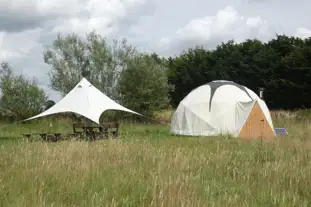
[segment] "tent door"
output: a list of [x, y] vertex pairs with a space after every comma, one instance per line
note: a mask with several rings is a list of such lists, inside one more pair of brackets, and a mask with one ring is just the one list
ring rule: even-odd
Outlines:
[[249, 139], [256, 138], [264, 138], [264, 139], [273, 137], [275, 136], [272, 130], [265, 117], [265, 116], [258, 103], [256, 103], [253, 107], [249, 115], [247, 120], [243, 126], [240, 132], [240, 137], [243, 138], [251, 138]]

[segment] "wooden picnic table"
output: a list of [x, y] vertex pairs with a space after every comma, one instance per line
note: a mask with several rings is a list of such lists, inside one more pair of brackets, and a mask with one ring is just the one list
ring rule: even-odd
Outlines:
[[100, 125], [91, 123], [74, 123], [73, 126], [73, 130], [74, 134], [78, 134], [80, 135], [84, 134], [91, 139], [95, 139], [103, 135], [107, 138], [108, 138], [111, 133], [115, 138], [119, 136], [119, 123], [104, 123]]
[[108, 139], [111, 134], [113, 138], [117, 138], [119, 135], [119, 123], [104, 123], [100, 125], [91, 123], [74, 123], [73, 126], [73, 133], [68, 134], [59, 133], [59, 132], [37, 133], [25, 133], [22, 135], [28, 138], [29, 138], [33, 135], [38, 135], [45, 141], [50, 141], [55, 142], [59, 141], [62, 137], [67, 135], [77, 137], [82, 137], [84, 134], [88, 140], [94, 140], [102, 138], [102, 136]]

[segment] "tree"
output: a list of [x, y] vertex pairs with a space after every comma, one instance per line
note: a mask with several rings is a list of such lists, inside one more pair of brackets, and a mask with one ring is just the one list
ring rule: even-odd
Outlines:
[[133, 57], [137, 53], [135, 48], [130, 45], [128, 45], [125, 39], [120, 43], [116, 40], [114, 40], [112, 45], [109, 45], [107, 40], [94, 31], [86, 35], [86, 40], [83, 40], [75, 34], [64, 36], [58, 34], [57, 38], [53, 43], [51, 47], [44, 52], [44, 62], [52, 66], [52, 70], [50, 74], [50, 78], [52, 89], [60, 92], [64, 95], [68, 93], [80, 80], [82, 78], [82, 74], [87, 75], [87, 77], [92, 84], [113, 99], [117, 99], [116, 86], [119, 79], [119, 75], [122, 69], [126, 67], [126, 62]]
[[168, 94], [172, 87], [168, 84], [167, 77], [167, 68], [164, 63], [160, 59], [153, 55], [142, 54], [129, 61], [126, 69], [122, 71], [118, 87], [118, 90], [121, 95], [121, 101], [125, 106], [130, 108], [135, 111], [139, 112], [145, 115], [149, 116], [153, 115], [154, 111], [168, 107], [170, 100]]
[[50, 108], [55, 105], [55, 101], [51, 100], [49, 100], [45, 102], [45, 109], [43, 110], [48, 110]]
[[9, 116], [15, 120], [24, 119], [39, 113], [44, 109], [44, 105], [47, 100], [47, 97], [43, 89], [39, 88], [34, 80], [31, 81], [26, 79], [23, 75], [14, 75], [12, 69], [7, 62], [2, 62], [0, 72], [0, 87], [2, 94], [0, 105], [1, 106], [2, 116]]
[[172, 99], [171, 104], [176, 107], [183, 98], [193, 89], [214, 79], [216, 75], [215, 74], [217, 71], [211, 68], [215, 63], [214, 58], [209, 51], [207, 51], [202, 48], [196, 47], [185, 52], [178, 57], [168, 59], [168, 78], [169, 84], [174, 85], [174, 90], [170, 91], [170, 95]]

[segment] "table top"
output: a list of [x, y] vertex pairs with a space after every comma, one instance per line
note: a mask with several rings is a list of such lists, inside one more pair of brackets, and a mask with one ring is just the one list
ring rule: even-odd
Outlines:
[[100, 125], [93, 123], [75, 123], [74, 122], [73, 127], [80, 128], [101, 128], [105, 127], [103, 128], [110, 127], [115, 127], [120, 124], [116, 123], [103, 123]]

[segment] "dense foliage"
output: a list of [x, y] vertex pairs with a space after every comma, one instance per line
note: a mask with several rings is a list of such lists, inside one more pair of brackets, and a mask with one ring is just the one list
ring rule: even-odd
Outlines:
[[169, 103], [169, 99], [168, 94], [172, 87], [166, 83], [168, 83], [167, 76], [167, 68], [163, 61], [160, 60], [157, 55], [145, 55], [145, 54], [136, 57], [129, 62], [127, 69], [122, 71], [119, 82], [118, 86], [118, 90], [121, 95], [120, 99], [122, 104], [125, 105], [135, 111], [138, 111], [148, 116], [152, 115], [154, 111], [161, 109], [167, 108]]
[[44, 108], [47, 101], [47, 97], [43, 89], [39, 88], [37, 84], [34, 80], [31, 81], [21, 75], [15, 75], [7, 62], [2, 62], [0, 70], [0, 87], [2, 95], [0, 101], [0, 118], [8, 120], [19, 120], [24, 119], [41, 112]]
[[190, 49], [177, 57], [169, 58], [169, 71], [168, 75], [169, 83], [175, 87], [175, 90], [171, 92], [172, 100], [172, 104], [175, 106], [193, 89], [212, 80], [231, 80], [246, 86], [257, 93], [259, 87], [265, 87], [264, 98], [270, 109], [278, 109], [311, 108], [311, 99], [307, 97], [311, 94], [311, 38], [307, 39], [302, 39], [278, 34], [275, 38], [266, 43], [256, 40], [247, 40], [239, 44], [229, 41], [220, 45], [214, 50], [207, 50], [198, 47]]

